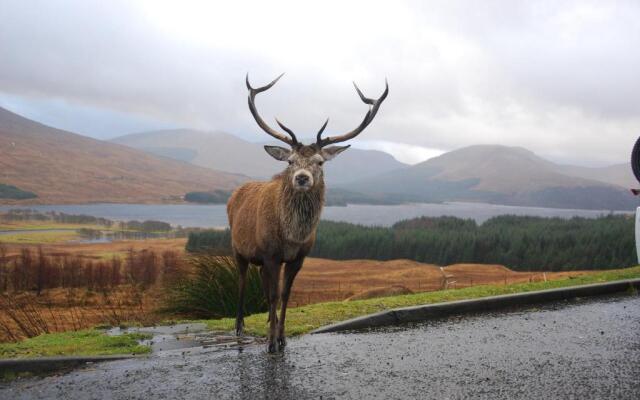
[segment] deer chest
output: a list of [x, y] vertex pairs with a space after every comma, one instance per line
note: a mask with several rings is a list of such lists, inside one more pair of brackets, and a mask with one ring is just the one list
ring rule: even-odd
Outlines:
[[290, 242], [285, 244], [283, 247], [283, 261], [287, 262], [295, 260], [297, 258], [300, 251], [302, 247], [302, 245], [298, 243], [292, 243]]

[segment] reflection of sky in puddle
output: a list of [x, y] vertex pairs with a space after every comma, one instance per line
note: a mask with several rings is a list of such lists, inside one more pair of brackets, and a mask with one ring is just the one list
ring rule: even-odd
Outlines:
[[119, 327], [115, 327], [107, 330], [106, 334], [112, 336], [118, 336], [127, 333], [148, 333], [154, 336], [150, 339], [141, 341], [141, 344], [151, 346], [153, 352], [190, 348], [195, 347], [202, 346], [202, 342], [195, 339], [194, 333], [202, 332], [206, 329], [206, 325], [202, 323], [196, 323], [192, 324], [180, 324], [159, 326], [147, 327], [133, 327], [123, 329]]
[[106, 330], [106, 335], [117, 336], [126, 333], [148, 333], [153, 335], [151, 339], [141, 340], [141, 344], [151, 346], [153, 354], [154, 353], [176, 350], [197, 348], [204, 349], [221, 349], [240, 348], [244, 346], [261, 342], [261, 340], [253, 337], [247, 336], [239, 338], [219, 332], [215, 332], [207, 331], [207, 326], [203, 323], [193, 323], [191, 324], [182, 324], [146, 327], [138, 327], [124, 328], [116, 327]]

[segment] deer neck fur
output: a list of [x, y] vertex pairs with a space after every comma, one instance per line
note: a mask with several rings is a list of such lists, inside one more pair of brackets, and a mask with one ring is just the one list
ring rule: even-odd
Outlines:
[[325, 187], [324, 182], [321, 178], [312, 188], [307, 191], [299, 191], [294, 189], [290, 182], [291, 180], [281, 176], [280, 183], [282, 188], [279, 207], [280, 209], [280, 227], [286, 240], [291, 243], [301, 244], [307, 242], [315, 230], [320, 218], [321, 212], [324, 203]]

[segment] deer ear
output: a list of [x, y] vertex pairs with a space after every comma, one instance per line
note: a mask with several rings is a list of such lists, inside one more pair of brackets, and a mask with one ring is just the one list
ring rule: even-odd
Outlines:
[[345, 145], [347, 146], [332, 146], [325, 148], [321, 149], [323, 159], [326, 161], [333, 159], [336, 156], [350, 147], [350, 145]]
[[277, 160], [282, 161], [287, 161], [291, 154], [290, 150], [282, 147], [276, 146], [265, 145], [264, 148], [269, 155], [270, 155]]

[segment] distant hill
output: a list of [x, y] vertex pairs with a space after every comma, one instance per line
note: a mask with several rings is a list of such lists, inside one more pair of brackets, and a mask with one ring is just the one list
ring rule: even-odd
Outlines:
[[0, 107], [0, 184], [28, 193], [33, 193], [37, 198], [29, 200], [0, 199], [3, 204], [24, 203], [75, 203], [98, 202], [178, 202], [186, 192], [201, 190], [230, 190], [247, 179], [243, 176], [215, 171], [186, 163], [156, 156], [125, 146], [93, 139], [47, 126], [25, 118]]
[[559, 165], [559, 171], [567, 175], [595, 180], [627, 188], [633, 188], [639, 185], [633, 174], [630, 162], [613, 165], [605, 167], [594, 168], [565, 165]]
[[[269, 178], [283, 169], [286, 165], [271, 158], [264, 150], [262, 144], [249, 142], [224, 132], [208, 132], [185, 129], [146, 132], [126, 135], [112, 139], [112, 142], [132, 147], [146, 152], [171, 158], [222, 171], [242, 174], [261, 179]], [[373, 176], [407, 166], [388, 154], [380, 151], [364, 150], [350, 148], [349, 150], [327, 164], [325, 168], [325, 177], [328, 184], [342, 183]]]
[[433, 202], [450, 201], [475, 201], [499, 204], [567, 208], [618, 210], [630, 210], [640, 204], [624, 187], [611, 183], [600, 181], [596, 178], [624, 184], [626, 181], [620, 167], [612, 167], [611, 172], [607, 169], [591, 169], [558, 165], [542, 158], [524, 148], [495, 145], [478, 145], [455, 150], [413, 166], [389, 172], [373, 178], [358, 180], [343, 187], [370, 195], [392, 194], [404, 200]]

